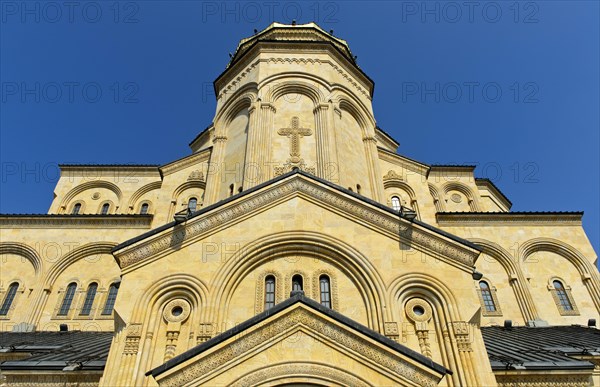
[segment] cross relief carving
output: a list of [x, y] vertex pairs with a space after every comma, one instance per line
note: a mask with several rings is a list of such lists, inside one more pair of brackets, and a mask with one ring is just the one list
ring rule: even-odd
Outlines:
[[284, 166], [279, 166], [275, 167], [275, 177], [285, 173], [295, 167], [297, 167], [311, 174], [315, 174], [315, 167], [306, 167], [306, 163], [300, 156], [300, 138], [312, 135], [312, 130], [308, 128], [301, 128], [298, 117], [294, 116], [291, 120], [290, 128], [282, 128], [278, 130], [277, 134], [290, 138], [290, 157], [287, 161]]
[[292, 117], [291, 123], [291, 127], [287, 128], [282, 128], [278, 130], [278, 134], [282, 136], [290, 137], [290, 155], [291, 157], [289, 161], [293, 164], [297, 164], [303, 161], [300, 157], [300, 143], [299, 138], [312, 135], [312, 130], [307, 128], [300, 128], [299, 121], [299, 117]]

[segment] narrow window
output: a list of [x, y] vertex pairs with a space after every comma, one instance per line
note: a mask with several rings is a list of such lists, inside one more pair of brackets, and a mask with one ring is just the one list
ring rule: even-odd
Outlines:
[[267, 310], [271, 308], [275, 305], [275, 280], [274, 276], [270, 275], [265, 278], [265, 308], [263, 309]]
[[70, 284], [69, 284], [65, 293], [62, 304], [59, 311], [58, 315], [62, 316], [66, 316], [68, 313], [70, 309], [75, 293], [77, 287], [77, 283], [72, 283]]
[[85, 300], [80, 315], [84, 315], [86, 316], [90, 315], [97, 289], [97, 283], [94, 283], [90, 284], [87, 291]]
[[573, 307], [568, 297], [565, 289], [563, 285], [560, 281], [555, 280], [553, 283], [558, 299], [563, 310], [568, 311], [572, 311]]
[[357, 184], [356, 187], [356, 192], [359, 194], [361, 194], [361, 188], [360, 184]]
[[324, 275], [323, 274], [320, 278], [320, 300], [322, 305], [328, 308], [331, 308], [331, 303], [330, 284], [330, 280], [328, 276]]
[[353, 191], [352, 187], [348, 187], [348, 189], [350, 192], [354, 192]]
[[73, 207], [72, 211], [72, 215], [78, 215], [81, 209], [81, 203], [76, 203]]
[[238, 189], [238, 193], [241, 193], [243, 191], [243, 187], [241, 185]]
[[487, 312], [494, 312], [496, 311], [496, 307], [492, 296], [490, 288], [487, 282], [483, 281], [482, 280], [479, 284], [481, 292], [482, 299], [484, 304], [484, 306]]
[[0, 308], [0, 316], [6, 316], [8, 313], [14, 300], [16, 293], [18, 289], [19, 285], [16, 281], [9, 286], [9, 287], [1, 307]]
[[303, 279], [301, 275], [294, 275], [292, 278], [292, 291], [302, 291], [303, 289]]
[[234, 192], [234, 184], [231, 184], [229, 187], [229, 196], [233, 196]]
[[196, 211], [197, 205], [197, 198], [193, 197], [189, 199], [188, 204], [188, 209], [193, 212]]
[[143, 203], [140, 209], [140, 214], [146, 214], [148, 213], [149, 205], [147, 203]]
[[400, 211], [401, 209], [401, 204], [400, 200], [398, 196], [392, 196], [391, 200], [392, 206], [392, 208], [396, 211]]
[[118, 291], [118, 285], [114, 283], [110, 285], [108, 294], [106, 302], [102, 312], [102, 315], [108, 315], [112, 314]]
[[110, 204], [108, 203], [104, 203], [102, 207], [101, 214], [104, 215], [108, 214], [110, 206]]

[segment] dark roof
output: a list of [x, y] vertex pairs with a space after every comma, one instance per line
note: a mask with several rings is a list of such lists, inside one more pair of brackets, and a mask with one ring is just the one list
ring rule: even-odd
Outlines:
[[103, 370], [107, 359], [113, 336], [112, 332], [68, 331], [70, 332], [26, 332], [22, 333], [12, 332], [0, 332], [0, 349], [4, 352], [11, 352], [32, 353], [31, 357], [20, 360], [3, 361], [0, 365], [1, 370], [62, 370], [65, 366], [75, 363], [81, 363], [81, 370]]
[[169, 360], [165, 363], [147, 372], [146, 375], [156, 376], [165, 372], [175, 366], [188, 360], [230, 338], [240, 334], [247, 329], [281, 312], [291, 306], [299, 302], [311, 308], [320, 312], [342, 324], [369, 337], [390, 348], [442, 374], [452, 374], [452, 371], [417, 352], [410, 349], [351, 319], [329, 308], [323, 306], [319, 303], [306, 297], [300, 292], [286, 300], [240, 324], [189, 350]]
[[[295, 169], [287, 173], [281, 175], [241, 192], [194, 212], [189, 219], [202, 215], [246, 195], [248, 195], [270, 185], [296, 174], [302, 175], [318, 182], [338, 191], [344, 192], [346, 194], [387, 212], [399, 216], [399, 212], [387, 206], [323, 179], [298, 169]], [[481, 252], [481, 248], [467, 240], [416, 219], [411, 222], [466, 246]], [[112, 250], [113, 253], [121, 249], [136, 243], [170, 228], [175, 227], [178, 223], [174, 221], [163, 225], [124, 242], [116, 246]]]
[[508, 329], [501, 327], [482, 327], [481, 329], [487, 352], [493, 370], [522, 369], [522, 367], [529, 370], [570, 369], [593, 369], [594, 365], [590, 361], [580, 360], [568, 355], [595, 356], [600, 356], [600, 331], [594, 328], [579, 326], [553, 326], [549, 327], [515, 327]]

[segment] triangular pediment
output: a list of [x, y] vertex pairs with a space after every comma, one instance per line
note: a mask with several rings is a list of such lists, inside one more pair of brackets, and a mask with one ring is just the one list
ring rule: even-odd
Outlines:
[[450, 371], [426, 357], [301, 295], [296, 295], [287, 300], [243, 323], [180, 355], [149, 372], [161, 386], [208, 385], [230, 385], [234, 386], [257, 385], [267, 382], [274, 384], [289, 383], [325, 383], [329, 385], [348, 385], [359, 386], [380, 385], [435, 386]]
[[207, 238], [212, 234], [224, 229], [234, 227], [260, 212], [274, 208], [297, 196], [319, 206], [324, 211], [328, 211], [352, 220], [365, 227], [399, 241], [404, 244], [425, 252], [431, 256], [465, 271], [471, 272], [480, 250], [472, 243], [417, 220], [410, 221], [399, 216], [398, 212], [381, 204], [301, 171], [293, 171], [196, 212], [183, 222], [172, 222], [119, 245], [114, 248], [113, 252], [124, 273], [157, 259], [196, 241]]

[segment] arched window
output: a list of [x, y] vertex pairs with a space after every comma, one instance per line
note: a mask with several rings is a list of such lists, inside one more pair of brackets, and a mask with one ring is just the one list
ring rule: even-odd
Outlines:
[[93, 304], [97, 289], [97, 283], [94, 283], [90, 284], [87, 291], [86, 296], [80, 315], [89, 316], [93, 305]]
[[553, 283], [560, 306], [564, 311], [571, 311], [573, 310], [573, 306], [562, 283], [558, 280], [554, 280]]
[[265, 308], [263, 309], [267, 310], [271, 308], [275, 305], [275, 277], [271, 275], [270, 275], [265, 278]]
[[362, 185], [358, 184], [356, 186], [356, 192], [359, 194], [361, 194], [361, 186]]
[[234, 192], [234, 184], [231, 184], [229, 187], [229, 196], [233, 196]]
[[331, 308], [331, 300], [330, 281], [329, 277], [325, 275], [322, 275], [319, 280], [320, 284], [320, 301], [322, 305], [326, 307]]
[[292, 291], [302, 291], [303, 289], [303, 280], [302, 276], [297, 274], [292, 277]]
[[118, 284], [114, 283], [110, 285], [107, 298], [102, 313], [102, 315], [108, 315], [112, 314], [118, 291]]
[[74, 296], [76, 291], [77, 285], [76, 283], [72, 283], [68, 285], [68, 286], [63, 299], [58, 315], [60, 316], [64, 316], [68, 315]]
[[197, 205], [197, 198], [193, 197], [188, 200], [188, 209], [193, 212], [196, 211]]
[[399, 197], [397, 196], [392, 196], [391, 199], [392, 208], [396, 211], [400, 211], [401, 209], [401, 202]]
[[143, 203], [140, 208], [140, 214], [147, 214], [148, 212], [149, 207], [148, 203]]
[[487, 312], [496, 312], [496, 306], [494, 302], [490, 288], [487, 282], [483, 281], [479, 281], [479, 285], [484, 306]]
[[0, 308], [0, 316], [6, 316], [8, 313], [10, 309], [17, 292], [19, 285], [17, 282], [13, 282], [9, 287], [4, 299], [1, 307]]
[[108, 214], [109, 213], [110, 205], [109, 203], [104, 203], [101, 210], [101, 214], [104, 215]]
[[81, 203], [77, 203], [73, 206], [72, 213], [70, 214], [75, 215], [79, 214], [79, 213], [81, 209]]

